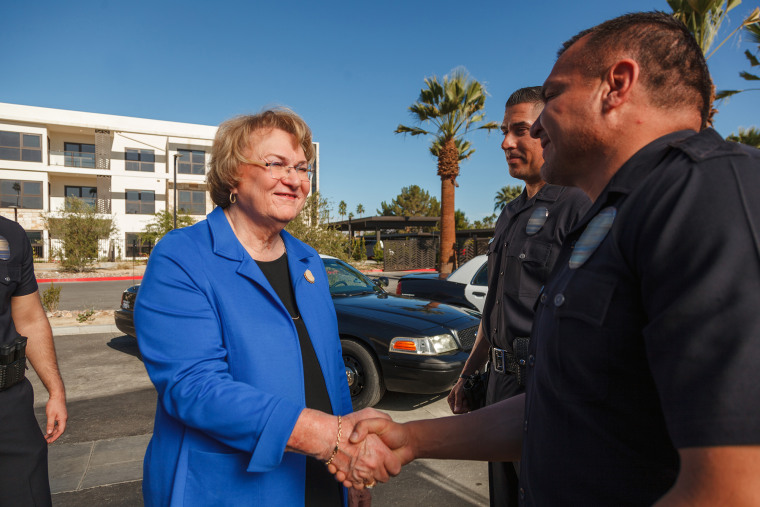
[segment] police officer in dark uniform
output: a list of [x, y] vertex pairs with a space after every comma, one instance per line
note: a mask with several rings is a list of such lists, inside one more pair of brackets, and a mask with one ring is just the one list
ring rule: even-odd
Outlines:
[[727, 142], [706, 126], [710, 117], [712, 85], [704, 56], [686, 27], [664, 12], [626, 14], [597, 26], [567, 41], [543, 87], [545, 107], [530, 133], [541, 140], [545, 162], [541, 175], [551, 183], [577, 185], [595, 204], [568, 236], [539, 301], [529, 348], [526, 393], [462, 416], [401, 424], [385, 421], [364, 421], [355, 427], [354, 443], [370, 430], [405, 458], [521, 459], [520, 488], [521, 505], [713, 505], [756, 506], [760, 500], [760, 390], [757, 371], [760, 358], [760, 204], [760, 150]]
[[[578, 189], [546, 184], [540, 177], [540, 169], [543, 164], [542, 149], [539, 141], [530, 137], [529, 129], [543, 108], [540, 86], [516, 90], [506, 102], [504, 120], [501, 127], [504, 137], [502, 144], [512, 177], [523, 180], [526, 186], [521, 195], [505, 206], [497, 222], [494, 235], [488, 247], [488, 293], [476, 342], [460, 378], [448, 397], [453, 413], [462, 413], [476, 407], [469, 407], [463, 391], [465, 381], [490, 360], [489, 375], [485, 403], [489, 405], [523, 392], [526, 360], [534, 307], [542, 287], [557, 258], [564, 238], [590, 205], [588, 198]], [[517, 505], [517, 473], [512, 462], [491, 462], [489, 466], [489, 484], [491, 505]]]
[[[56, 440], [64, 431], [67, 418], [64, 387], [58, 370], [51, 329], [41, 304], [34, 272], [31, 246], [24, 230], [16, 223], [0, 216], [0, 507], [19, 507], [52, 505], [48, 479], [47, 444]], [[25, 374], [27, 357], [51, 396], [46, 406], [47, 424], [45, 435], [41, 432], [33, 411], [33, 389]]]

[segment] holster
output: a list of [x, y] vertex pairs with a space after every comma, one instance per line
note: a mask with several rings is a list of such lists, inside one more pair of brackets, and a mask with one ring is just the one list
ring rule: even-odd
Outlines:
[[25, 348], [27, 341], [27, 337], [19, 336], [13, 343], [6, 345], [0, 347], [0, 391], [5, 390], [19, 383], [25, 378], [26, 362]]

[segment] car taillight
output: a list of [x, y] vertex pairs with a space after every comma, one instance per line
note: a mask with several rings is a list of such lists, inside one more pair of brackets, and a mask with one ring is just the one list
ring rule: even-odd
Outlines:
[[396, 293], [397, 295], [401, 295], [402, 293], [402, 282], [400, 281], [398, 281], [396, 288]]

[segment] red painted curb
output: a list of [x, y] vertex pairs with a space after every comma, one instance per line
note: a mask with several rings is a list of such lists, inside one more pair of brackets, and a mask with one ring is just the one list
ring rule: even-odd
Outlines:
[[142, 276], [123, 276], [119, 277], [101, 277], [79, 278], [73, 278], [37, 279], [37, 283], [46, 283], [69, 282], [81, 282], [104, 281], [136, 280], [137, 281], [142, 280]]

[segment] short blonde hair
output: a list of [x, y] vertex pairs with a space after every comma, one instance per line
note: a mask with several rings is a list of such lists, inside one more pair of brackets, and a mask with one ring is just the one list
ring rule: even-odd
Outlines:
[[302, 118], [285, 106], [265, 110], [255, 115], [243, 115], [232, 118], [220, 124], [213, 142], [207, 177], [207, 185], [211, 198], [215, 205], [225, 208], [230, 205], [229, 197], [232, 188], [236, 187], [239, 181], [239, 164], [248, 162], [245, 153], [248, 149], [252, 133], [259, 130], [280, 129], [293, 135], [303, 151], [308, 162], [313, 163], [315, 152], [312, 142], [311, 130]]

